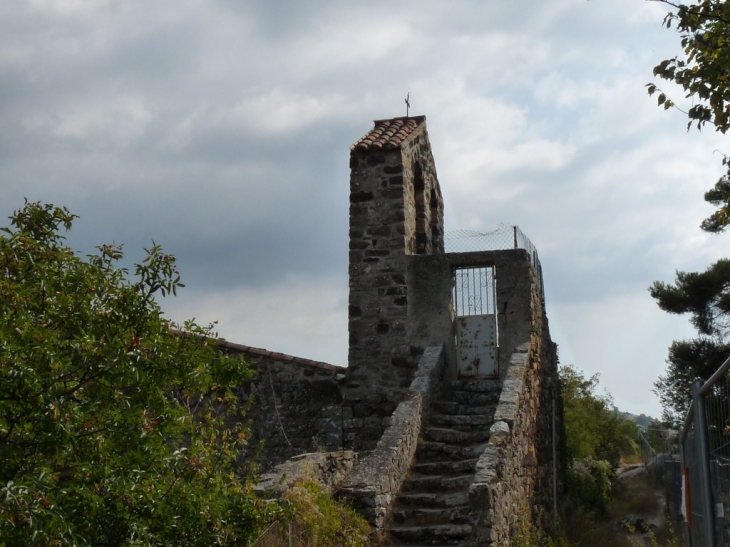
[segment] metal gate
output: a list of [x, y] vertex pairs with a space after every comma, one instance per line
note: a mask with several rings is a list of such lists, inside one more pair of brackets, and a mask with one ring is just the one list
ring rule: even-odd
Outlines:
[[498, 333], [496, 309], [496, 287], [494, 266], [483, 266], [481, 267], [458, 268], [454, 270], [453, 299], [454, 310], [456, 314], [456, 331], [457, 365], [459, 377], [492, 377], [498, 375], [497, 359], [498, 343]]

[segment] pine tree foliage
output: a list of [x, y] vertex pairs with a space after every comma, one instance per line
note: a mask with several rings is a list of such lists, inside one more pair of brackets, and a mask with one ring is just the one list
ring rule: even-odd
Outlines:
[[730, 331], [730, 259], [721, 259], [703, 272], [677, 272], [674, 285], [656, 281], [649, 289], [651, 295], [663, 310], [676, 314], [688, 314], [699, 335], [696, 339], [673, 342], [669, 350], [667, 371], [655, 384], [655, 389], [661, 400], [667, 420], [675, 424], [681, 423], [689, 407], [691, 399], [691, 386], [697, 380], [703, 381], [708, 379], [730, 354], [730, 344], [727, 340], [727, 335]]

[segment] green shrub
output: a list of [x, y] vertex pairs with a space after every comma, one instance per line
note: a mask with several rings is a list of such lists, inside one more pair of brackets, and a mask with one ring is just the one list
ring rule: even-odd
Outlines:
[[283, 497], [292, 504], [293, 513], [291, 545], [299, 547], [366, 547], [370, 545], [370, 525], [352, 509], [335, 501], [322, 485], [317, 482], [310, 481], [300, 483], [289, 489]]
[[[565, 535], [563, 528], [560, 524], [550, 533], [534, 521], [527, 510], [521, 516], [518, 526], [510, 543], [511, 547], [571, 547]], [[545, 520], [541, 518], [539, 521]]]
[[601, 516], [606, 514], [611, 498], [611, 482], [614, 476], [614, 472], [609, 462], [602, 460], [594, 460], [590, 458], [576, 460], [566, 473], [566, 484], [571, 506], [579, 507], [590, 513]]
[[100, 246], [96, 254], [82, 258], [65, 244], [62, 232], [71, 228], [75, 215], [48, 204], [28, 203], [12, 217], [12, 227], [0, 228], [0, 494], [0, 538], [9, 547], [80, 545], [130, 546], [169, 545], [201, 546], [246, 544], [277, 508], [263, 503], [252, 493], [249, 477], [238, 476], [237, 458], [247, 447], [248, 432], [233, 390], [252, 374], [244, 362], [215, 350], [211, 329], [188, 321], [181, 327], [192, 336], [176, 336], [170, 329], [177, 326], [163, 316], [157, 297], [174, 294], [181, 285], [174, 258], [153, 244], [131, 274], [124, 266], [121, 246]]

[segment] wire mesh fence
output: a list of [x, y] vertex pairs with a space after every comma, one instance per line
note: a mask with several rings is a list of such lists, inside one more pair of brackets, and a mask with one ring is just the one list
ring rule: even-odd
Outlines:
[[528, 253], [532, 264], [537, 274], [539, 288], [544, 302], [544, 293], [542, 271], [537, 249], [526, 235], [522, 232], [518, 226], [509, 225], [501, 223], [495, 230], [488, 232], [481, 232], [469, 230], [459, 230], [447, 231], [444, 235], [445, 249], [447, 253], [454, 253], [484, 251], [514, 249], [525, 249]]
[[697, 547], [711, 547], [707, 533], [708, 525], [702, 496], [703, 484], [701, 461], [703, 456], [699, 449], [699, 443], [697, 437], [696, 424], [691, 422], [682, 441], [682, 454], [684, 474], [684, 512], [691, 546]]
[[730, 546], [730, 535], [728, 535], [728, 520], [725, 516], [730, 508], [730, 382], [726, 374], [706, 392], [702, 395], [704, 399], [707, 427], [707, 435], [710, 464], [710, 475], [716, 522], [717, 545]]
[[656, 487], [658, 484], [661, 477], [659, 475], [660, 472], [658, 462], [658, 454], [654, 448], [652, 447], [650, 442], [642, 432], [639, 432], [639, 443], [642, 453], [642, 462], [648, 476]]
[[537, 252], [534, 246], [527, 236], [516, 226], [500, 223], [495, 230], [488, 232], [481, 232], [469, 230], [454, 230], [445, 232], [445, 242], [446, 252], [466, 252], [521, 248], [526, 249], [531, 255]]
[[288, 547], [290, 543], [289, 538], [290, 534], [289, 525], [280, 521], [276, 521], [256, 539], [252, 545], [252, 547]]

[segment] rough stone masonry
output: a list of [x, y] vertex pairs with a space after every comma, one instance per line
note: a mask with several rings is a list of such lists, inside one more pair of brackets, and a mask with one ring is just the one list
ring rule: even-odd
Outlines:
[[[550, 338], [536, 254], [518, 248], [465, 253], [444, 253], [443, 200], [423, 116], [381, 120], [350, 148], [349, 345], [347, 369], [229, 343], [222, 349], [239, 353], [254, 363], [259, 375], [239, 390], [243, 398], [253, 398], [252, 414], [255, 436], [265, 441], [261, 462], [269, 468], [281, 463], [290, 475], [306, 461], [341, 462], [303, 466], [309, 469], [337, 469], [335, 475], [325, 473], [321, 478], [369, 519], [380, 542], [394, 544], [507, 545], [523, 521], [548, 522], [555, 508], [560, 484], [556, 444], [557, 351]], [[494, 369], [480, 377], [459, 368], [459, 328], [453, 300], [456, 270], [465, 268], [487, 268], [493, 274], [493, 309], [486, 313], [494, 322]], [[343, 456], [308, 456], [302, 461], [302, 453], [342, 452]]]
[[349, 339], [348, 366], [344, 388], [345, 406], [352, 408], [353, 420], [345, 433], [346, 445], [360, 449], [373, 447], [384, 431], [384, 423], [405, 395], [425, 346], [411, 344], [409, 310], [413, 304], [409, 290], [406, 256], [443, 253], [443, 201], [425, 123], [425, 116], [376, 121], [374, 128], [351, 147], [350, 162]]

